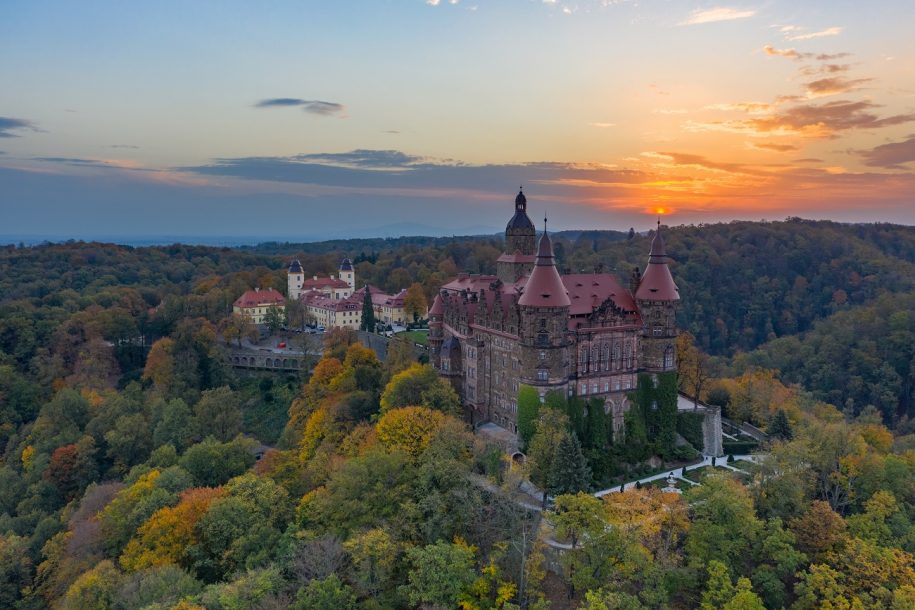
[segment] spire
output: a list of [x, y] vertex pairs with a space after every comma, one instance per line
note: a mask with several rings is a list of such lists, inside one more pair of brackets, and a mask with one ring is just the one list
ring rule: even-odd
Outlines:
[[515, 200], [516, 209], [517, 211], [526, 212], [526, 198], [523, 192], [523, 186], [521, 186]]
[[669, 270], [665, 245], [662, 237], [659, 218], [657, 230], [651, 244], [648, 264], [635, 293], [636, 300], [659, 301], [674, 301], [679, 300], [678, 289]]
[[659, 217], [655, 235], [652, 241], [649, 257], [649, 263], [666, 263], [666, 251], [664, 242], [661, 233], [660, 217]]
[[558, 271], [555, 266], [553, 251], [551, 240], [545, 229], [538, 246], [537, 258], [535, 266], [524, 287], [523, 292], [518, 302], [521, 305], [548, 307], [568, 307], [571, 303]]

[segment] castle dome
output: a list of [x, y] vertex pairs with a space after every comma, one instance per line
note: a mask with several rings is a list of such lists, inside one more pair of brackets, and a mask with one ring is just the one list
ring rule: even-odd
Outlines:
[[548, 234], [545, 230], [539, 242], [536, 262], [534, 268], [525, 285], [518, 303], [523, 306], [556, 307], [568, 307], [572, 304], [555, 264], [551, 240]]
[[657, 230], [653, 239], [649, 256], [649, 261], [635, 294], [636, 300], [653, 301], [679, 301], [679, 292], [668, 267], [668, 263], [665, 245], [661, 233], [659, 221]]
[[288, 268], [288, 274], [298, 274], [303, 273], [303, 269], [299, 260], [295, 258], [292, 262]]
[[506, 226], [506, 231], [519, 230], [528, 230], [534, 234], [536, 230], [533, 223], [528, 216], [526, 212], [527, 201], [523, 191], [520, 190], [515, 200], [515, 213]]

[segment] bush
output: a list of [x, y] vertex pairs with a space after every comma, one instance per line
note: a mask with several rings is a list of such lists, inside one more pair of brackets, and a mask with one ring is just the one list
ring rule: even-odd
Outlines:
[[750, 453], [758, 447], [758, 442], [754, 441], [725, 441], [723, 444], [723, 451], [728, 454], [746, 454]]

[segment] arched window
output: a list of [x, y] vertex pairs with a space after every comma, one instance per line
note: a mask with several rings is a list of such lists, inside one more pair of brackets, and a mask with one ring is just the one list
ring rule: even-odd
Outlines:
[[614, 343], [613, 352], [613, 366], [614, 370], [620, 369], [621, 363], [621, 346], [619, 341]]
[[579, 371], [584, 373], [587, 369], [588, 349], [586, 345], [584, 345], [580, 348], [579, 355]]
[[602, 369], [605, 371], [609, 370], [610, 353], [609, 348], [609, 344], [605, 342], [602, 346]]
[[624, 354], [624, 368], [629, 369], [632, 365], [632, 344], [630, 340], [625, 341]]
[[668, 345], [664, 353], [664, 369], [674, 369], [674, 349], [672, 345]]
[[591, 363], [590, 370], [593, 372], [597, 372], [599, 369], [599, 354], [598, 347], [596, 344], [592, 346], [591, 353]]

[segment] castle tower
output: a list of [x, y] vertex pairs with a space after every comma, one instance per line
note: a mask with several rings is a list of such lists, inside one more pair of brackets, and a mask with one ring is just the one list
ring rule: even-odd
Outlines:
[[635, 297], [641, 313], [643, 324], [641, 342], [641, 365], [644, 370], [651, 372], [665, 372], [676, 371], [676, 340], [677, 334], [676, 317], [676, 307], [680, 298], [678, 290], [668, 267], [668, 260], [661, 232], [660, 220], [658, 220], [658, 227], [652, 242], [647, 268], [638, 281]]
[[341, 263], [339, 270], [340, 273], [339, 277], [348, 284], [350, 288], [348, 296], [355, 291], [355, 274], [351, 260], [348, 258], [344, 258]]
[[430, 361], [433, 367], [437, 369], [441, 369], [441, 349], [444, 338], [443, 335], [443, 326], [444, 306], [441, 294], [437, 294], [429, 311], [429, 326], [428, 341], [431, 354]]
[[287, 297], [293, 300], [298, 300], [301, 293], [304, 280], [304, 272], [299, 260], [295, 258], [287, 269]]
[[505, 252], [497, 261], [497, 275], [503, 283], [513, 283], [531, 273], [534, 261], [536, 229], [526, 212], [527, 202], [525, 195], [520, 190], [515, 200], [515, 213], [508, 223], [505, 230], [506, 244]]
[[518, 301], [520, 312], [521, 383], [537, 387], [542, 398], [551, 389], [566, 391], [569, 377], [568, 336], [567, 331], [571, 301], [555, 265], [551, 240], [545, 228], [540, 240], [535, 264]]

